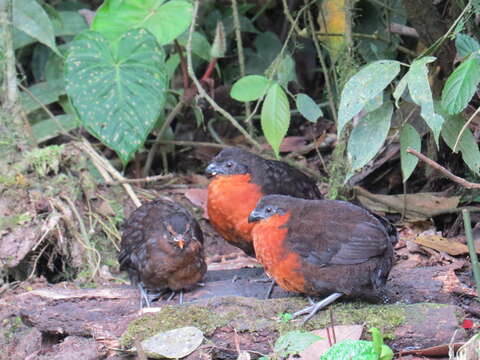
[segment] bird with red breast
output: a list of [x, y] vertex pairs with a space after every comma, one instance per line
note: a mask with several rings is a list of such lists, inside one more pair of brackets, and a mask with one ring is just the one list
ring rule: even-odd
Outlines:
[[210, 222], [227, 242], [241, 249], [249, 255], [254, 256], [252, 232], [254, 224], [248, 222], [248, 217], [262, 196], [272, 194], [280, 194], [309, 199], [320, 199], [321, 195], [314, 180], [307, 175], [284, 162], [266, 159], [242, 149], [233, 147], [224, 149], [213, 158], [206, 169], [206, 174], [214, 176], [208, 187], [207, 209]]
[[398, 238], [396, 230], [386, 219], [374, 214], [363, 208], [347, 202], [332, 200], [309, 200], [280, 195], [263, 196], [249, 216], [249, 222], [255, 225], [252, 232], [253, 241], [256, 257], [270, 276], [285, 290], [312, 296], [330, 295], [323, 300], [294, 314], [294, 317], [308, 313], [305, 322], [309, 319], [320, 309], [342, 296], [351, 297], [359, 297], [375, 301], [385, 299], [384, 287], [393, 263], [394, 245]]
[[131, 283], [139, 287], [141, 295], [141, 306], [145, 305], [150, 306], [152, 300], [168, 290], [172, 290], [172, 295], [180, 291], [180, 303], [183, 298], [183, 290], [191, 289], [202, 280], [207, 268], [204, 256], [203, 239], [203, 233], [198, 223], [188, 210], [176, 203], [165, 199], [158, 199], [142, 205], [133, 212], [126, 222], [122, 236], [118, 260], [120, 264], [120, 270], [124, 270], [128, 273]]

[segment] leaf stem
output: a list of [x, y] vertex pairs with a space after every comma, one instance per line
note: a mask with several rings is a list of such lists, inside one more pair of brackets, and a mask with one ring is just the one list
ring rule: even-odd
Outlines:
[[464, 209], [462, 212], [463, 216], [464, 226], [467, 243], [471, 260], [472, 268], [476, 285], [477, 297], [480, 297], [480, 269], [476, 252], [475, 244], [474, 243], [471, 225], [470, 214], [468, 210]]

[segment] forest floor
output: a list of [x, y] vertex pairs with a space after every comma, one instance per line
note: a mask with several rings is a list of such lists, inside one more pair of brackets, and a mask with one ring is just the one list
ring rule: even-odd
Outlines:
[[[58, 163], [50, 161], [42, 174], [31, 168], [22, 181], [31, 186], [12, 185], [0, 202], [4, 218], [16, 221], [8, 226], [3, 224], [1, 248], [5, 258], [10, 251], [10, 261], [18, 260], [13, 268], [20, 272], [30, 271], [25, 281], [6, 283], [2, 288], [0, 303], [0, 343], [5, 350], [0, 355], [0, 359], [115, 359], [133, 357], [125, 350], [157, 332], [189, 325], [197, 326], [208, 340], [187, 359], [236, 359], [241, 351], [248, 351], [252, 358], [271, 353], [278, 335], [294, 329], [320, 330], [333, 325], [338, 339], [352, 331], [365, 338], [371, 325], [380, 328], [398, 359], [439, 358], [448, 359], [449, 347], [458, 347], [479, 330], [480, 306], [476, 299], [464, 236], [444, 237], [431, 221], [418, 215], [420, 209], [450, 207], [453, 200], [447, 196], [441, 201], [440, 195], [418, 194], [419, 201], [412, 208], [416, 215], [409, 214], [399, 223], [400, 240], [396, 247], [395, 263], [388, 282], [389, 304], [368, 304], [361, 301], [339, 301], [329, 309], [322, 311], [302, 328], [301, 322], [284, 318], [308, 303], [303, 296], [288, 293], [275, 286], [270, 300], [264, 300], [269, 283], [255, 281], [264, 274], [258, 263], [224, 241], [210, 226], [205, 209], [208, 179], [199, 172], [172, 176], [148, 187], [132, 186], [142, 202], [159, 197], [167, 197], [184, 205], [199, 218], [205, 236], [208, 270], [204, 285], [185, 294], [183, 306], [176, 299], [156, 301], [151, 309], [139, 310], [138, 291], [128, 286], [125, 274], [119, 273], [116, 257], [121, 225], [135, 207], [119, 186], [98, 185], [86, 171], [88, 163], [71, 162], [78, 154], [76, 147], [66, 146], [57, 157]], [[89, 257], [88, 246], [77, 247], [86, 234], [99, 257], [97, 262]], [[364, 189], [358, 188], [356, 202], [363, 196], [374, 203], [376, 198]], [[302, 359], [318, 359], [319, 347], [302, 355]], [[87, 224], [85, 232], [71, 223], [80, 218]], [[94, 263], [81, 277], [77, 270], [90, 261]], [[76, 269], [78, 277], [70, 279], [65, 275]], [[29, 215], [12, 219], [11, 213]], [[179, 168], [189, 165], [175, 164]]]

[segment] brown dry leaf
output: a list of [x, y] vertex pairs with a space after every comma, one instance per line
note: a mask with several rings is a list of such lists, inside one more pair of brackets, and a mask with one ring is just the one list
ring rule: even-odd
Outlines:
[[[294, 359], [305, 360], [318, 360], [322, 354], [326, 352], [330, 347], [328, 340], [328, 337], [326, 329], [316, 330], [312, 331], [312, 333], [319, 336], [324, 338], [312, 344], [299, 354], [299, 356]], [[344, 340], [348, 339], [355, 340], [359, 340], [362, 334], [363, 330], [363, 325], [337, 325], [334, 326], [336, 342], [338, 343]], [[331, 328], [329, 333], [332, 334]]]
[[[429, 348], [419, 349], [404, 351], [401, 352], [401, 355], [410, 355], [428, 356], [432, 356], [436, 357], [447, 356], [449, 355], [449, 347], [453, 347], [456, 352], [464, 343], [454, 343], [452, 344], [446, 344], [430, 347]], [[414, 359], [418, 359], [416, 358], [411, 358]], [[423, 357], [420, 359], [424, 359]]]
[[424, 234], [426, 235], [421, 235], [411, 239], [411, 240], [417, 244], [437, 250], [441, 251], [453, 256], [456, 256], [468, 253], [468, 247], [464, 244], [454, 240], [445, 238], [439, 235], [435, 234]]
[[476, 292], [472, 289], [469, 288], [464, 284], [460, 281], [455, 273], [455, 267], [452, 267], [445, 272], [441, 272], [438, 276], [434, 277], [434, 280], [440, 280], [443, 284], [442, 291], [449, 293], [458, 293], [470, 296], [476, 296]]
[[248, 256], [243, 252], [241, 253], [235, 253], [223, 255], [218, 255], [213, 257], [207, 258], [206, 263], [207, 261], [208, 267], [208, 271], [217, 270], [231, 270], [235, 269], [248, 268], [259, 267], [260, 265], [257, 260], [253, 257]]
[[405, 215], [408, 220], [424, 220], [437, 215], [453, 211], [459, 206], [460, 196], [456, 196], [446, 197], [440, 194], [434, 193], [426, 193], [391, 195], [379, 195], [371, 193], [360, 187], [354, 187], [357, 197], [361, 204], [370, 210], [376, 212], [402, 213], [405, 207]]
[[[291, 136], [289, 137], [285, 137], [282, 142], [280, 146], [280, 152], [291, 152], [298, 151], [302, 149], [306, 146], [306, 142], [307, 142], [306, 138], [302, 136]], [[267, 143], [262, 143], [261, 147], [266, 150], [272, 150], [271, 146]]]
[[207, 206], [208, 189], [192, 188], [190, 189], [187, 189], [183, 191], [182, 191], [187, 199], [195, 205], [200, 207], [204, 210], [202, 216], [206, 219], [208, 219]]

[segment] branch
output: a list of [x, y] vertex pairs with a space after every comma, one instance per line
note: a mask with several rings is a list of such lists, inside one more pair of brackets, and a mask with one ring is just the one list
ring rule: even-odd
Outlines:
[[448, 170], [433, 160], [430, 159], [424, 155], [411, 148], [407, 148], [406, 152], [410, 153], [436, 170], [437, 170], [444, 176], [449, 179], [466, 188], [471, 189], [480, 189], [480, 184], [470, 182], [464, 179], [453, 174]]
[[188, 72], [190, 77], [194, 83], [197, 89], [200, 96], [206, 99], [213, 109], [225, 117], [253, 146], [260, 150], [262, 149], [260, 145], [236, 120], [233, 116], [217, 104], [213, 98], [209, 96], [202, 86], [195, 74], [193, 70], [192, 57], [192, 42], [193, 34], [197, 20], [200, 0], [196, 0], [195, 2], [191, 25], [189, 30], [187, 46], [186, 47], [187, 56]]

